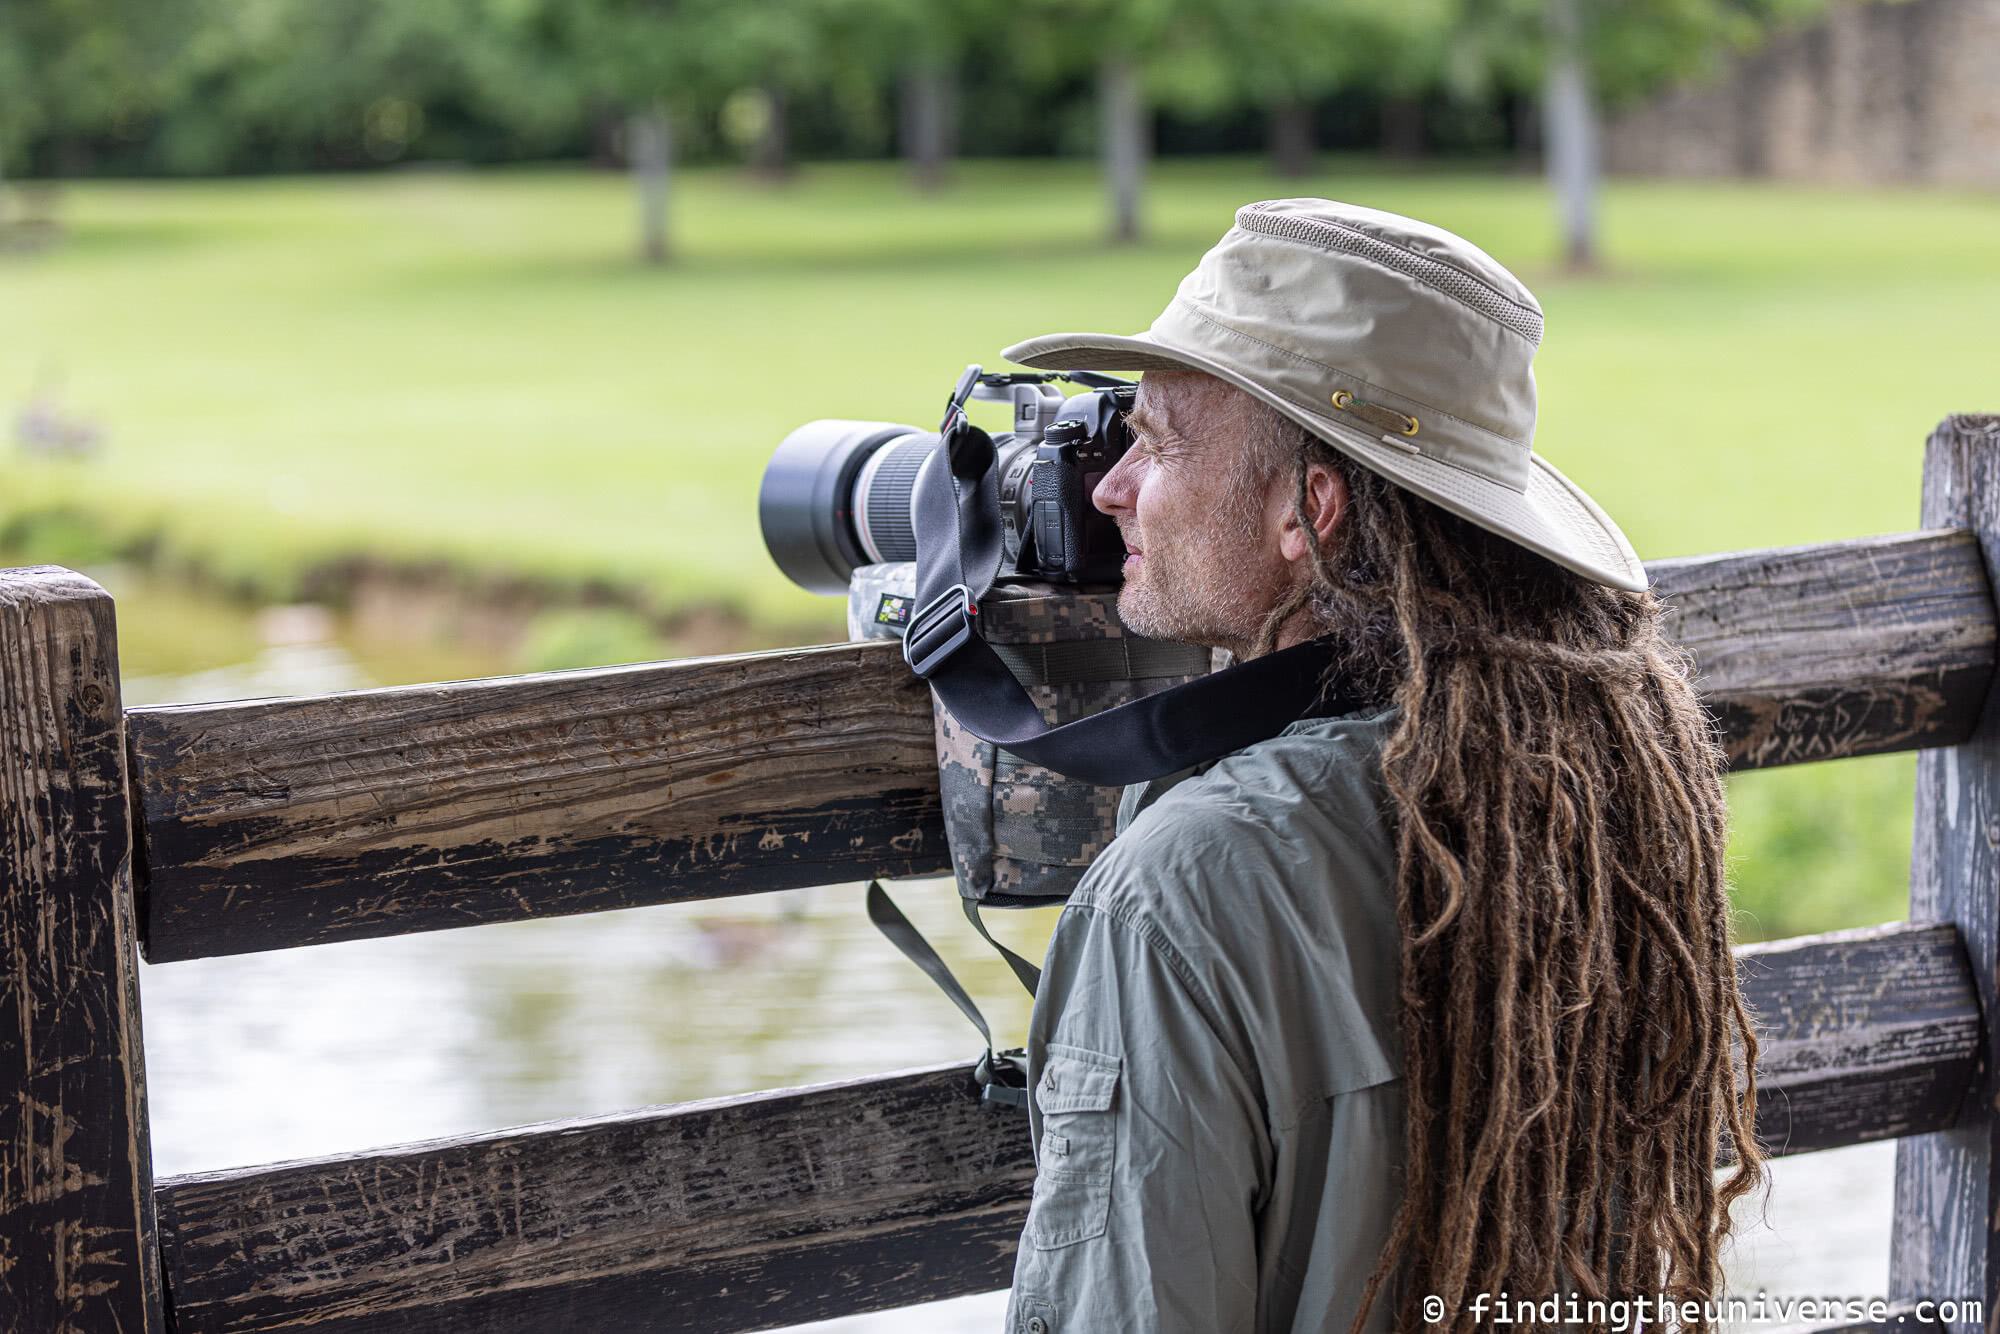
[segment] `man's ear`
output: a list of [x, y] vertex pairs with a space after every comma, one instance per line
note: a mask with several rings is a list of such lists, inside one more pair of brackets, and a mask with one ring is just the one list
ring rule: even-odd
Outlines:
[[[1315, 539], [1322, 551], [1345, 513], [1349, 496], [1346, 480], [1331, 468], [1319, 462], [1309, 462], [1306, 471], [1304, 512], [1311, 525]], [[1295, 503], [1286, 515], [1280, 543], [1281, 554], [1289, 561], [1307, 560], [1309, 550]]]

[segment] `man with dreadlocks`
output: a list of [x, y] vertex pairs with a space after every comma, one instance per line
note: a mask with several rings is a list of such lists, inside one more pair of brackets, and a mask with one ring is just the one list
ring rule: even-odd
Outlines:
[[[1554, 1326], [1606, 1328], [1588, 1300], [1717, 1297], [1729, 1207], [1764, 1171], [1753, 1133], [1755, 1039], [1730, 954], [1721, 752], [1633, 548], [1603, 511], [1532, 450], [1541, 308], [1515, 276], [1463, 238], [1414, 220], [1324, 199], [1250, 204], [1142, 335], [1049, 335], [1007, 350], [1034, 368], [1145, 371], [1131, 419], [1135, 444], [1094, 492], [1128, 545], [1119, 615], [1135, 632], [1224, 648], [1240, 660], [1323, 636], [1347, 707], [1188, 773], [1127, 789], [1115, 841], [1084, 877], [1054, 929], [1027, 1043], [1038, 1176], [1009, 1300], [1009, 1334], [1332, 1334], [1477, 1328], [1480, 1296], [1565, 1300]], [[1725, 1144], [1736, 1166], [1719, 1185], [1714, 1168]]]

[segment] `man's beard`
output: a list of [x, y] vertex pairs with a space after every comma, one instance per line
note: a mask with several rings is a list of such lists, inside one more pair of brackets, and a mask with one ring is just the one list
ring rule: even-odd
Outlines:
[[1118, 597], [1118, 617], [1130, 631], [1144, 636], [1231, 650], [1240, 656], [1256, 639], [1267, 609], [1244, 581], [1250, 565], [1234, 557], [1248, 554], [1248, 549], [1233, 542], [1213, 540], [1223, 534], [1203, 534], [1205, 540], [1184, 544], [1142, 545], [1136, 577], [1128, 577]]

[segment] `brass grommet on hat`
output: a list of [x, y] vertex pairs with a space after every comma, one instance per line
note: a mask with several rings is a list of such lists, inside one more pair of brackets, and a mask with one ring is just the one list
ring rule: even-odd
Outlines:
[[1384, 429], [1408, 436], [1415, 436], [1419, 430], [1419, 422], [1417, 417], [1356, 399], [1348, 390], [1337, 390], [1330, 397], [1332, 406], [1340, 410], [1347, 411]]

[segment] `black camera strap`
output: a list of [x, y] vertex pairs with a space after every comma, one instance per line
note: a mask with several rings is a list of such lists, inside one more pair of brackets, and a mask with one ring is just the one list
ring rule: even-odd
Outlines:
[[[987, 1105], [1025, 1109], [1027, 1102], [1025, 1050], [995, 1051], [989, 1024], [969, 994], [937, 952], [892, 901], [878, 879], [870, 881], [867, 892], [867, 911], [872, 922], [951, 999], [979, 1032], [987, 1049], [974, 1068], [973, 1076]], [[984, 926], [973, 918], [982, 935], [1012, 963], [1033, 970], [1026, 962], [987, 935]], [[1032, 996], [1037, 988], [1023, 976], [1024, 985]], [[970, 899], [966, 901], [968, 917], [974, 912]]]
[[913, 496], [917, 551], [917, 606], [903, 636], [906, 661], [930, 684], [955, 719], [975, 735], [1036, 764], [1083, 781], [1110, 787], [1142, 782], [1211, 761], [1274, 735], [1308, 713], [1340, 713], [1354, 706], [1324, 683], [1331, 650], [1324, 642], [1308, 641], [1053, 728], [977, 627], [978, 602], [993, 586], [1003, 553], [995, 448], [990, 435], [968, 421], [962, 407], [973, 376], [969, 371], [948, 409], [935, 459], [918, 475]]

